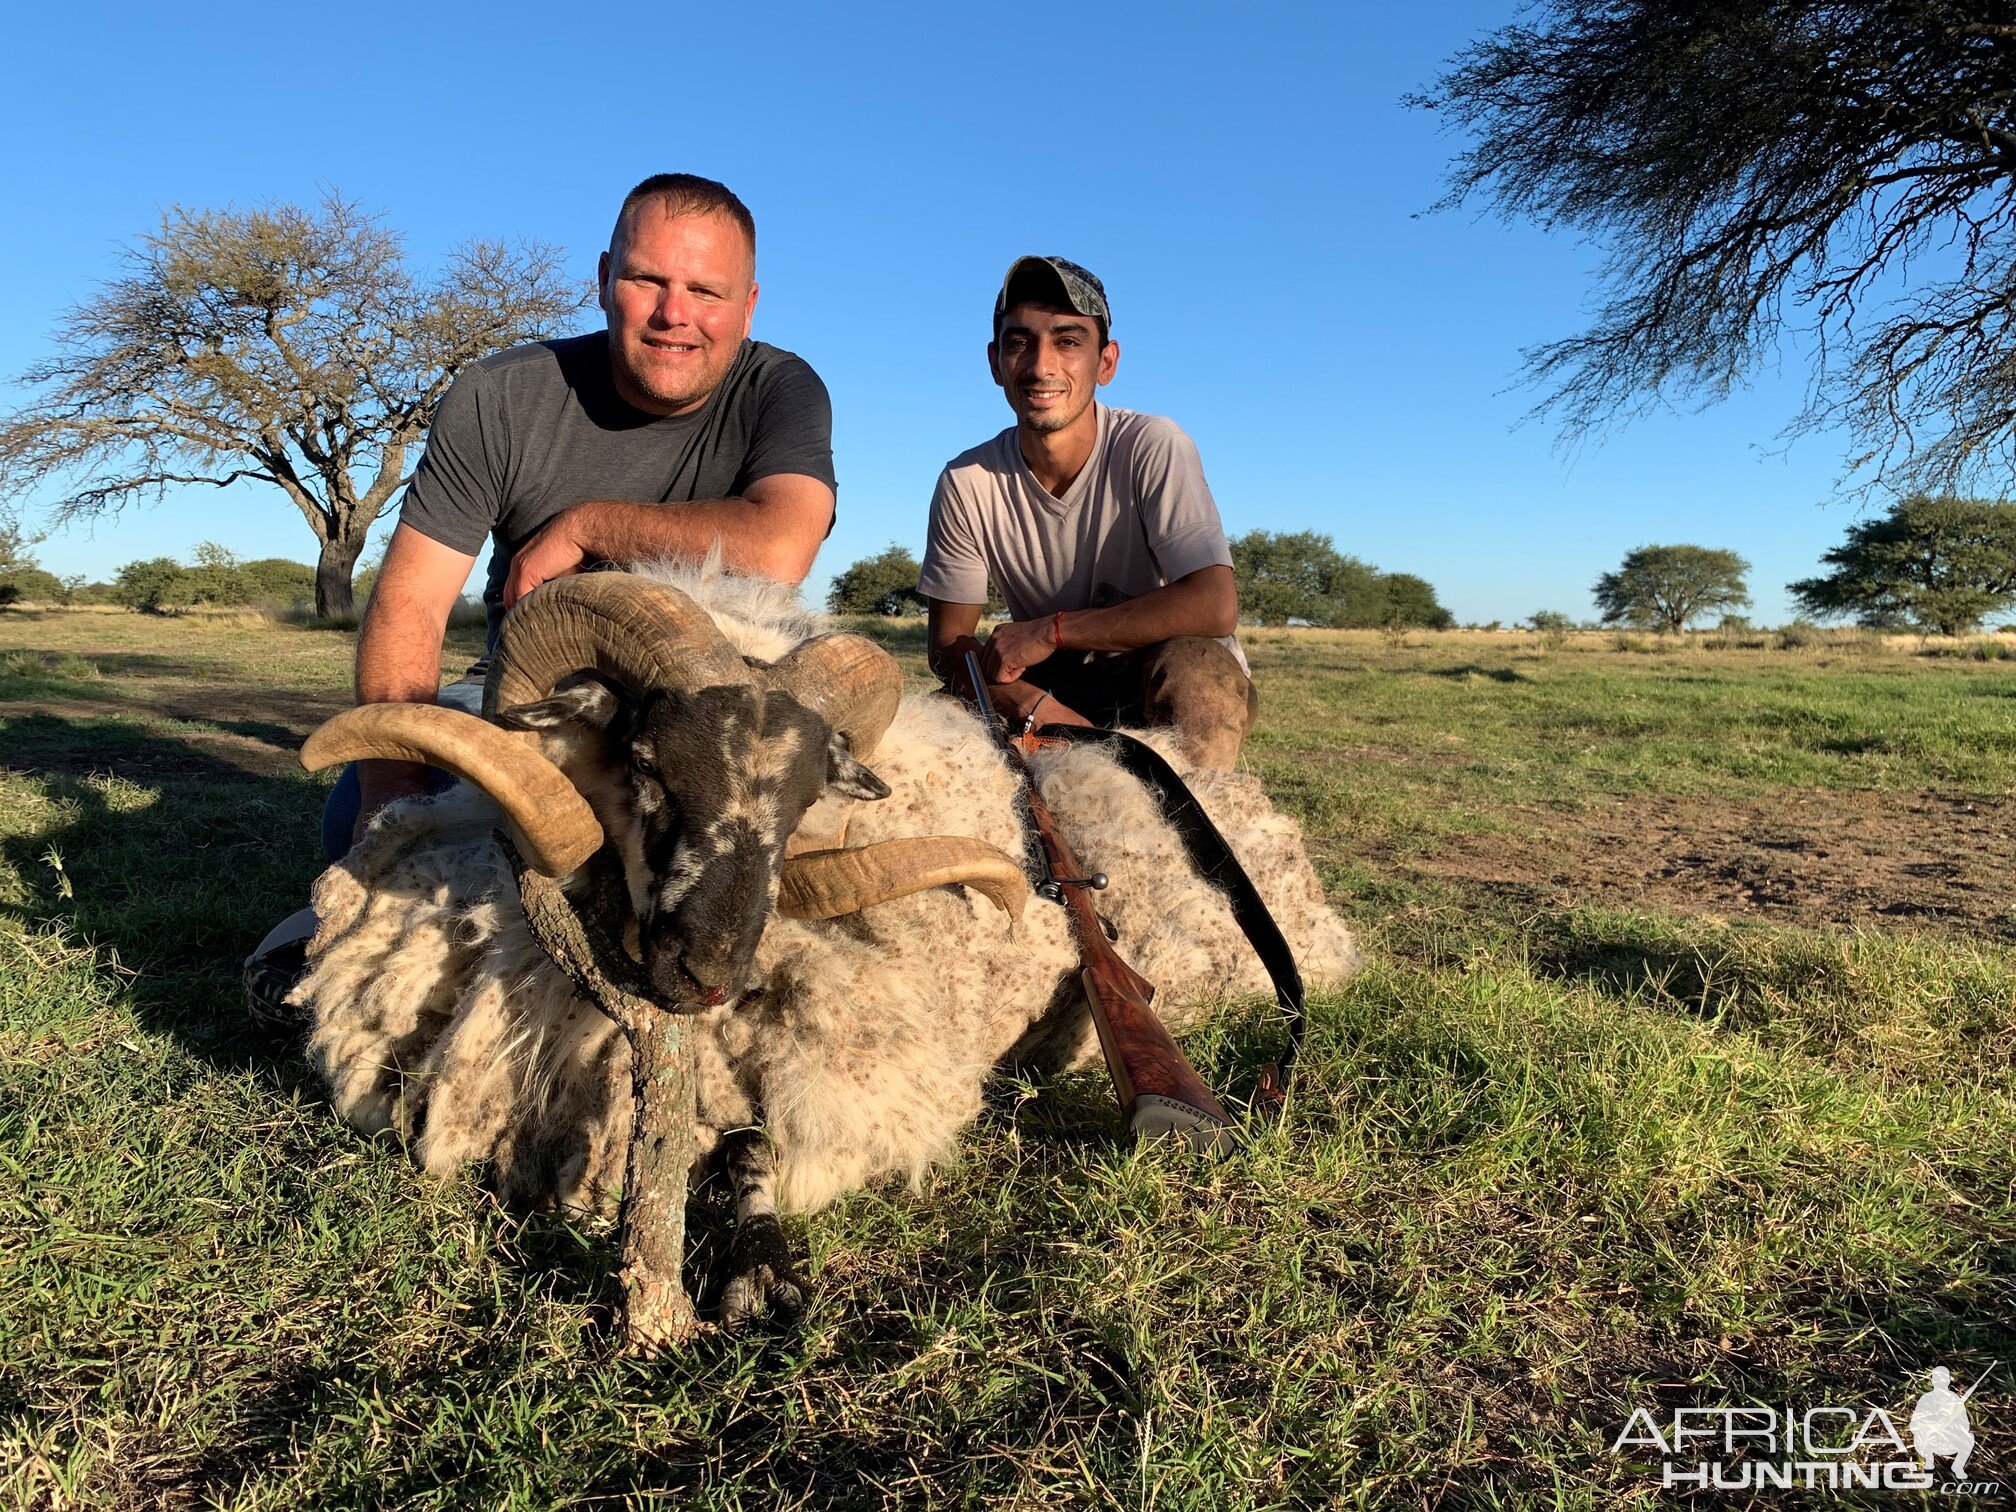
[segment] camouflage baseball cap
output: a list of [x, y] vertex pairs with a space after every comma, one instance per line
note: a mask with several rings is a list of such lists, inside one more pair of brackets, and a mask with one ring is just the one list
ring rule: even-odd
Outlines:
[[1102, 281], [1082, 266], [1062, 257], [1029, 255], [1017, 259], [1005, 276], [994, 306], [993, 324], [996, 335], [1011, 304], [1032, 300], [1098, 319], [1109, 333], [1113, 321]]

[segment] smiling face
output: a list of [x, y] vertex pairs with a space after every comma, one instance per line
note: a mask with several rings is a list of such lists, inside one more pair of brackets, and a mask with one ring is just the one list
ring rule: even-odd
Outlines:
[[598, 273], [601, 302], [608, 321], [612, 375], [619, 395], [634, 407], [656, 415], [683, 415], [701, 407], [724, 378], [749, 330], [757, 298], [752, 248], [740, 227], [727, 215], [715, 212], [666, 216], [662, 202], [647, 199], [631, 211], [610, 251], [602, 255]]
[[1098, 322], [1091, 317], [1034, 303], [1013, 305], [1004, 315], [1000, 334], [988, 349], [990, 366], [1022, 428], [1039, 433], [1063, 432], [1088, 415], [1098, 387], [1112, 380], [1120, 353], [1117, 342], [1101, 342]]

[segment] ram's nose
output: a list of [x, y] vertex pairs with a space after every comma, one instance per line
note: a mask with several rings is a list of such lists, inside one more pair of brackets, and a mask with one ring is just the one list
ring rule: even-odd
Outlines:
[[696, 990], [696, 1000], [707, 1007], [718, 1006], [729, 997], [731, 990], [727, 985], [706, 985], [693, 978]]
[[671, 971], [660, 970], [654, 974], [654, 983], [664, 995], [679, 1003], [701, 1007], [716, 1007], [731, 999], [737, 992], [730, 972], [716, 969], [705, 962], [696, 962], [690, 954], [682, 952], [673, 958]]

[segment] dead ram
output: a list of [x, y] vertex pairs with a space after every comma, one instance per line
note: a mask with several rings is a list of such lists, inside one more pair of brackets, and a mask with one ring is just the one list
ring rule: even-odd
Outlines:
[[[398, 1129], [425, 1170], [446, 1175], [468, 1159], [489, 1163], [507, 1201], [607, 1209], [620, 1183], [630, 1115], [627, 1045], [611, 1023], [578, 998], [532, 940], [494, 830], [507, 821], [530, 859], [629, 939], [659, 997], [690, 1007], [699, 1087], [696, 1150], [730, 1169], [739, 1207], [721, 1313], [728, 1323], [801, 1297], [782, 1257], [775, 1213], [810, 1210], [892, 1172], [918, 1186], [980, 1110], [983, 1081], [998, 1066], [1061, 1070], [1097, 1054], [1064, 911], [1026, 900], [1014, 775], [969, 708], [934, 692], [903, 695], [895, 662], [864, 638], [826, 634], [784, 588], [704, 569], [661, 567], [561, 580], [534, 593], [507, 619], [484, 698], [491, 722], [429, 706], [369, 706], [325, 727], [319, 759], [375, 754], [428, 760], [472, 778], [438, 797], [394, 804], [314, 887], [319, 925], [295, 999], [312, 1014], [310, 1050], [343, 1116], [362, 1130]], [[1130, 962], [1158, 986], [1157, 1011], [1179, 1033], [1227, 996], [1269, 990], [1223, 896], [1196, 874], [1151, 794], [1100, 750], [1076, 746], [1037, 755], [1035, 777], [1075, 850], [1113, 879], [1100, 904]], [[1242, 859], [1313, 984], [1341, 982], [1358, 964], [1351, 935], [1326, 905], [1296, 828], [1245, 774], [1188, 769], [1171, 742], [1156, 738]]]

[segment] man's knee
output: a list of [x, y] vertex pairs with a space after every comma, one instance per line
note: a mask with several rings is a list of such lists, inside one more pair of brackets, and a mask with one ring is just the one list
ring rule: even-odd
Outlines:
[[1257, 691], [1236, 657], [1221, 641], [1204, 637], [1176, 637], [1146, 649], [1142, 662], [1142, 707], [1145, 723], [1176, 727], [1190, 756], [1199, 766], [1233, 767], [1257, 713]]

